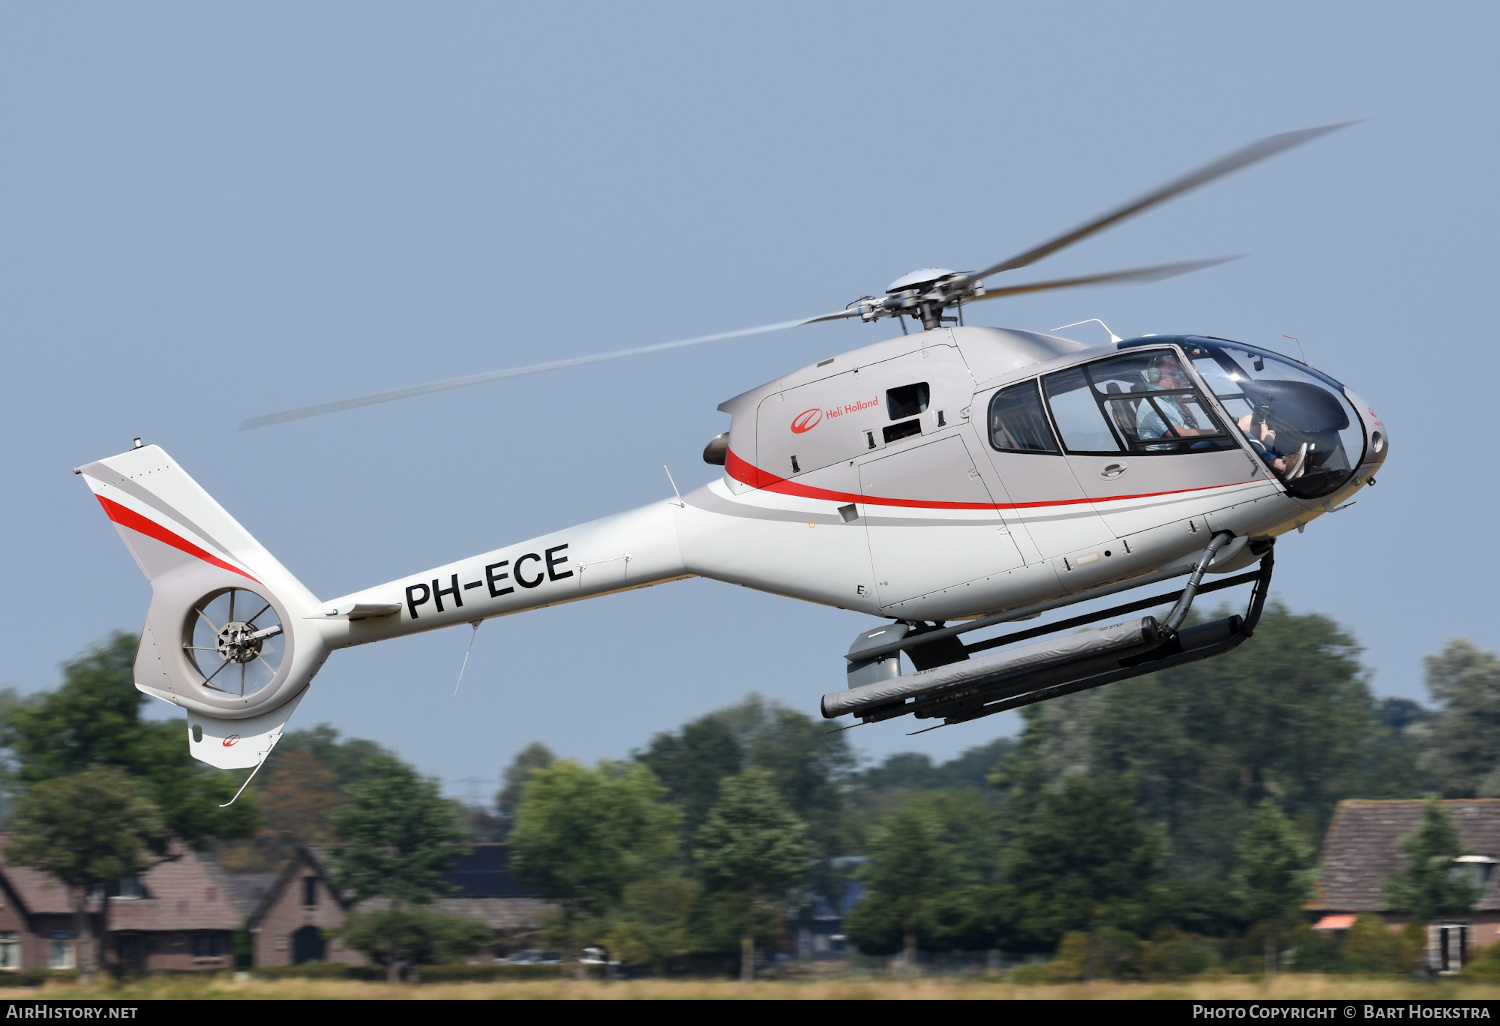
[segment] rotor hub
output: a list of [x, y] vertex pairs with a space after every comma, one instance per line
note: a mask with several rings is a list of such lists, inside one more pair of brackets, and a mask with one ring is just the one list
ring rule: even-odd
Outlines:
[[245, 622], [235, 621], [227, 624], [216, 634], [215, 647], [218, 653], [226, 662], [249, 663], [260, 655], [265, 638], [256, 636], [259, 632], [254, 626]]

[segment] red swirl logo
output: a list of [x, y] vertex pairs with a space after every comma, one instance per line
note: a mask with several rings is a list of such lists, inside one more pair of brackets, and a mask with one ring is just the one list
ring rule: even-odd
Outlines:
[[819, 424], [823, 416], [822, 408], [812, 408], [799, 413], [791, 423], [791, 431], [796, 434], [805, 433]]
[[240, 739], [240, 735], [236, 734], [231, 734], [224, 739], [222, 743], [223, 747], [230, 747], [236, 744]]

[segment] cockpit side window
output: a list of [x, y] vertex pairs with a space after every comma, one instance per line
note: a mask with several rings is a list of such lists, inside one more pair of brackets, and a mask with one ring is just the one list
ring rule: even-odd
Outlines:
[[992, 447], [999, 451], [1025, 453], [1056, 453], [1060, 451], [1043, 409], [1037, 383], [1033, 380], [1004, 388], [996, 393], [989, 405], [989, 433]]
[[1068, 451], [1083, 453], [1113, 453], [1125, 451], [1141, 454], [1164, 454], [1216, 451], [1238, 447], [1218, 421], [1172, 350], [1157, 350], [1129, 353], [1046, 376], [1044, 385], [1054, 418]]

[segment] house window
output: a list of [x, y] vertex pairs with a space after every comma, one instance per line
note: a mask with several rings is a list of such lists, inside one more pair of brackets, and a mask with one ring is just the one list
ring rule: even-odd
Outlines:
[[303, 881], [303, 904], [306, 906], [316, 906], [318, 902], [317, 877], [306, 877]]
[[74, 946], [70, 933], [59, 931], [51, 934], [48, 945], [48, 967], [55, 969], [70, 969], [74, 967]]
[[21, 945], [18, 932], [13, 931], [0, 931], [0, 971], [18, 971], [21, 966]]
[[217, 958], [222, 956], [225, 952], [224, 938], [217, 934], [198, 934], [193, 936], [193, 953], [195, 958]]

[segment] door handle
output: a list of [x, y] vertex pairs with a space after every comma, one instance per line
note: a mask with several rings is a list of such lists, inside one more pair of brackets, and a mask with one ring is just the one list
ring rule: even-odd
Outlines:
[[1129, 467], [1122, 463], [1113, 463], [1104, 467], [1100, 473], [1100, 477], [1111, 480], [1118, 478], [1124, 475]]

